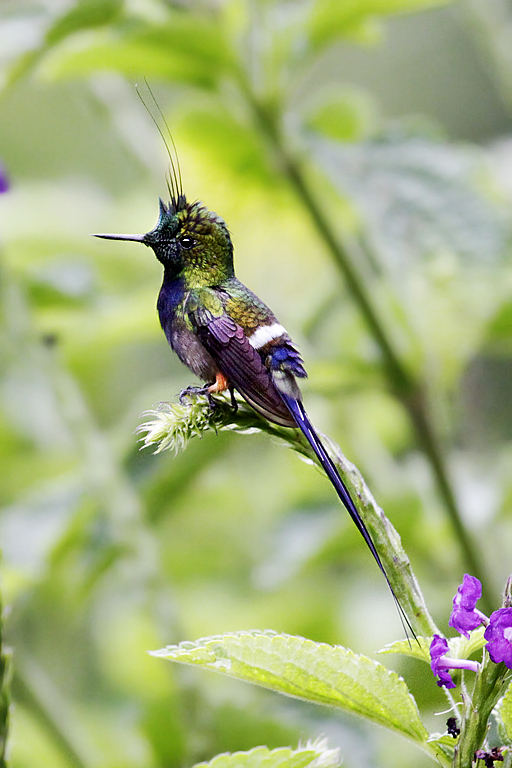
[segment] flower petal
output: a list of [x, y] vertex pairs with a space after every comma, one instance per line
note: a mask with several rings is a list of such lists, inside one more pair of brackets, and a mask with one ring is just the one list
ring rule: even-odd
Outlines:
[[465, 573], [463, 580], [453, 600], [453, 608], [448, 624], [469, 639], [469, 631], [477, 628], [486, 618], [481, 612], [476, 610], [476, 603], [480, 599], [482, 592], [481, 582], [475, 577]]
[[502, 608], [492, 613], [489, 621], [489, 625], [485, 631], [484, 636], [487, 641], [487, 650], [493, 662], [496, 663], [504, 662], [507, 667], [512, 669], [512, 608]]

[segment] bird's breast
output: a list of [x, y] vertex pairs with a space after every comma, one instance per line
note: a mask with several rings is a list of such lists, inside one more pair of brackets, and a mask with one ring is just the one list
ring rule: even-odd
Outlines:
[[157, 306], [160, 322], [169, 344], [181, 361], [196, 375], [206, 382], [214, 382], [218, 371], [218, 367], [211, 356], [200, 342], [189, 321], [185, 309], [188, 293], [184, 286], [175, 282], [167, 285], [164, 280], [159, 296]]

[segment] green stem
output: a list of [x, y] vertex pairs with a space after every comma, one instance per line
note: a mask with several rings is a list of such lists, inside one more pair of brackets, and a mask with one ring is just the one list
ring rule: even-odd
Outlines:
[[454, 754], [453, 768], [472, 768], [475, 750], [481, 749], [489, 727], [489, 718], [493, 709], [498, 701], [508, 683], [508, 670], [503, 663], [495, 665], [485, 653], [482, 668], [476, 679], [475, 686], [471, 699], [466, 705], [458, 744]]
[[[439, 631], [429, 613], [422, 594], [398, 534], [375, 501], [358, 469], [346, 459], [337, 445], [324, 435], [324, 440], [354, 503], [376, 547], [390, 585], [415, 634], [419, 636], [429, 636]], [[170, 406], [151, 412], [155, 419], [141, 426], [138, 431], [146, 432], [145, 447], [157, 445], [162, 449], [166, 447], [181, 451], [185, 447], [187, 440], [210, 430], [231, 430], [246, 433], [253, 431], [263, 431], [281, 440], [298, 453], [319, 464], [318, 459], [311, 446], [299, 429], [292, 429], [272, 424], [246, 404], [238, 400], [238, 409], [234, 413], [230, 399], [220, 396], [215, 399], [216, 407], [212, 410], [206, 398], [198, 399], [185, 409], [182, 405]]]
[[[416, 635], [428, 637], [439, 632], [429, 612], [419, 585], [414, 574], [398, 533], [375, 500], [358, 469], [345, 458], [340, 449], [333, 441], [328, 440], [331, 450], [331, 455], [364, 523], [367, 528], [376, 547], [395, 597], [407, 616]], [[309, 448], [311, 456], [315, 458], [313, 453]]]
[[441, 448], [429, 416], [425, 397], [419, 388], [415, 398], [411, 398], [405, 406], [414, 425], [417, 438], [424, 453], [428, 458], [437, 483], [439, 494], [443, 498], [448, 516], [461, 551], [466, 571], [479, 579], [483, 586], [483, 592], [481, 600], [482, 609], [489, 614], [494, 610], [497, 602], [493, 597], [489, 585], [488, 577], [477, 549], [462, 520], [451, 484], [448, 477]]
[[482, 603], [484, 610], [491, 612], [493, 603], [488, 578], [476, 548], [463, 523], [449, 478], [441, 445], [434, 427], [427, 398], [421, 382], [416, 379], [402, 362], [380, 319], [362, 279], [354, 266], [344, 245], [340, 242], [324, 212], [323, 208], [310, 188], [300, 165], [287, 150], [273, 115], [255, 98], [247, 83], [242, 83], [242, 87], [256, 119], [279, 161], [284, 173], [310, 217], [315, 227], [343, 276], [349, 290], [358, 306], [371, 334], [379, 347], [391, 390], [405, 408], [412, 423], [418, 443], [429, 461], [435, 480], [461, 551], [465, 569], [480, 580], [484, 588]]
[[13, 693], [17, 702], [27, 710], [42, 727], [52, 740], [68, 764], [74, 768], [88, 768], [88, 763], [84, 761], [81, 755], [82, 750], [77, 746], [72, 735], [74, 728], [69, 726], [70, 710], [67, 704], [63, 704], [60, 696], [49, 681], [41, 686], [38, 682], [34, 685], [30, 674], [25, 676], [17, 663], [17, 669], [13, 679]]
[[469, 27], [482, 54], [484, 61], [488, 68], [504, 105], [512, 117], [512, 77], [511, 73], [512, 57], [512, 36], [510, 31], [512, 20], [512, 11], [509, 4], [492, 0], [467, 0], [460, 5], [466, 15]]

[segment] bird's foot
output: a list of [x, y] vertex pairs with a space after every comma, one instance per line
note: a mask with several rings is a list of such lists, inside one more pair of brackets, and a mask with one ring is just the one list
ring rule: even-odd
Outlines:
[[182, 405], [187, 405], [187, 399], [189, 400], [198, 396], [203, 395], [207, 398], [210, 409], [214, 410], [215, 404], [210, 391], [210, 385], [206, 385], [204, 386], [189, 386], [181, 391], [179, 395], [179, 400]]
[[203, 386], [190, 386], [182, 390], [179, 396], [181, 405], [186, 405], [188, 399], [203, 395], [207, 398], [210, 410], [213, 411], [218, 403], [213, 397], [213, 394], [222, 393], [229, 389], [231, 400], [231, 404], [235, 413], [238, 411], [238, 404], [235, 398], [234, 388], [231, 387], [227, 379], [222, 373], [218, 372], [216, 376], [216, 380], [211, 384], [207, 384]]

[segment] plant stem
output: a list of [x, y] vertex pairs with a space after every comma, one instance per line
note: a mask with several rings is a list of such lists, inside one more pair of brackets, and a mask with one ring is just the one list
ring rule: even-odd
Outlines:
[[42, 677], [35, 663], [30, 666], [37, 670], [35, 679], [30, 673], [26, 675], [20, 667], [25, 665], [18, 662], [16, 672], [13, 679], [13, 691], [16, 701], [27, 710], [49, 736], [66, 761], [74, 768], [87, 768], [88, 764], [82, 755], [86, 752], [82, 745], [77, 745], [78, 738], [77, 729], [69, 722], [72, 717], [70, 708], [50, 681]]
[[471, 700], [466, 703], [459, 741], [454, 755], [453, 768], [467, 768], [473, 765], [475, 751], [481, 748], [489, 727], [489, 718], [493, 709], [508, 683], [508, 670], [503, 663], [494, 664], [485, 653], [485, 659], [480, 672], [477, 677]]
[[488, 68], [506, 109], [512, 116], [512, 81], [511, 72], [512, 58], [511, 35], [512, 11], [509, 4], [494, 0], [466, 0], [460, 5], [467, 18], [468, 26], [474, 37], [477, 47], [481, 51], [484, 61]]
[[[429, 613], [420, 589], [400, 540], [400, 536], [377, 504], [357, 468], [344, 457], [339, 447], [325, 435], [323, 441], [340, 475], [377, 550], [389, 585], [400, 607], [406, 616], [414, 633], [418, 636], [429, 636], [439, 631]], [[300, 430], [273, 424], [246, 404], [238, 400], [238, 409], [234, 411], [230, 399], [220, 396], [214, 400], [216, 409], [212, 410], [206, 398], [198, 399], [186, 409], [181, 405], [172, 405], [150, 412], [155, 418], [141, 426], [138, 431], [146, 432], [145, 447], [157, 445], [162, 450], [166, 448], [182, 451], [191, 437], [212, 430], [218, 431], [231, 430], [246, 434], [256, 431], [263, 431], [283, 441], [293, 450], [320, 465], [318, 458], [311, 446]]]
[[299, 163], [287, 150], [276, 121], [271, 113], [256, 99], [247, 83], [241, 83], [256, 120], [278, 159], [284, 173], [310, 217], [342, 275], [352, 296], [365, 320], [369, 330], [380, 350], [391, 391], [398, 398], [409, 415], [418, 443], [430, 464], [440, 496], [443, 501], [464, 561], [465, 569], [480, 580], [484, 588], [482, 602], [485, 610], [492, 612], [493, 602], [488, 578], [476, 548], [464, 525], [449, 478], [441, 445], [434, 426], [426, 394], [423, 385], [408, 369], [402, 361], [381, 321], [362, 280], [351, 260], [346, 249], [335, 233], [322, 207], [310, 187]]

